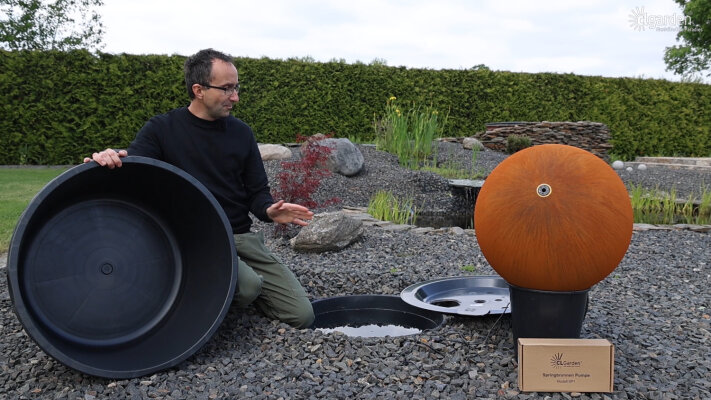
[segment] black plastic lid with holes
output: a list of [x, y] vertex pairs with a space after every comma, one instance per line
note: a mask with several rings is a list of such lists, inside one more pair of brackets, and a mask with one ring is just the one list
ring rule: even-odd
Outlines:
[[502, 314], [511, 312], [509, 292], [509, 285], [504, 279], [498, 276], [469, 276], [467, 277], [456, 277], [442, 278], [416, 284], [409, 286], [401, 292], [401, 298], [408, 304], [428, 310], [451, 314], [470, 316], [480, 316], [492, 314]]

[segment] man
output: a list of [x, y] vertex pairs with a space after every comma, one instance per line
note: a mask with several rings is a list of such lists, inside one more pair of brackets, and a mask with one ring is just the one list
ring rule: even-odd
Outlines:
[[306, 207], [281, 201], [275, 202], [270, 194], [267, 178], [255, 138], [249, 126], [229, 113], [239, 98], [238, 72], [229, 55], [210, 49], [200, 51], [186, 60], [184, 67], [186, 87], [190, 100], [189, 105], [152, 118], [145, 124], [127, 150], [116, 151], [108, 149], [85, 158], [84, 162], [94, 161], [111, 169], [122, 166], [121, 158], [130, 155], [149, 157], [167, 162], [189, 173], [207, 187], [222, 206], [231, 224], [239, 260], [238, 275], [238, 292], [235, 299], [238, 306], [244, 307], [253, 302], [268, 317], [280, 320], [298, 328], [308, 327], [314, 320], [313, 310], [304, 290], [292, 272], [279, 261], [266, 247], [261, 233], [250, 232], [251, 222], [249, 211], [261, 220], [285, 224], [292, 223], [303, 226], [314, 216]]

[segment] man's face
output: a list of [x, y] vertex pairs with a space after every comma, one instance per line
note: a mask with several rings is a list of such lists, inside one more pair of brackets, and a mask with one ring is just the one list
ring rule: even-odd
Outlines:
[[[213, 120], [229, 116], [231, 110], [234, 104], [239, 101], [239, 95], [237, 91], [233, 91], [228, 95], [223, 90], [212, 88], [204, 88], [204, 94], [203, 101], [207, 115]], [[238, 83], [238, 73], [235, 66], [231, 63], [215, 59], [212, 64], [211, 79], [208, 85], [223, 88], [234, 88]]]

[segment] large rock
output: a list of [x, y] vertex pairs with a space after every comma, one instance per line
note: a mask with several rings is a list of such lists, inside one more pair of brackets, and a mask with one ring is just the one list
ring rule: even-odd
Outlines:
[[478, 139], [470, 137], [465, 137], [467, 138], [464, 138], [462, 143], [464, 149], [468, 149], [470, 150], [472, 149], [483, 150], [486, 148], [484, 146]]
[[278, 160], [289, 159], [292, 157], [292, 153], [290, 149], [284, 146], [273, 144], [260, 144], [258, 145], [261, 157], [263, 161], [274, 160]]
[[362, 236], [364, 229], [362, 221], [350, 217], [340, 211], [315, 215], [313, 219], [308, 226], [301, 228], [300, 233], [290, 240], [291, 247], [296, 251], [313, 252], [319, 252], [341, 250], [357, 240]]
[[358, 148], [348, 138], [327, 138], [319, 141], [319, 145], [327, 146], [332, 149], [329, 158], [328, 166], [330, 170], [345, 176], [352, 176], [357, 174], [363, 169], [364, 163], [364, 157]]

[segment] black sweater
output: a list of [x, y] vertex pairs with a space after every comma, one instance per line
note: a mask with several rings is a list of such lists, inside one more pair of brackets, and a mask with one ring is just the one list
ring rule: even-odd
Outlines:
[[249, 231], [252, 222], [248, 213], [252, 212], [259, 220], [270, 221], [265, 210], [275, 202], [270, 194], [268, 181], [254, 135], [250, 127], [239, 119], [231, 116], [214, 121], [203, 120], [193, 115], [187, 108], [183, 107], [151, 118], [138, 133], [128, 149], [128, 154], [134, 156], [144, 156], [167, 162], [183, 170], [194, 177], [209, 189], [223, 208], [231, 224], [234, 233], [244, 233]]

